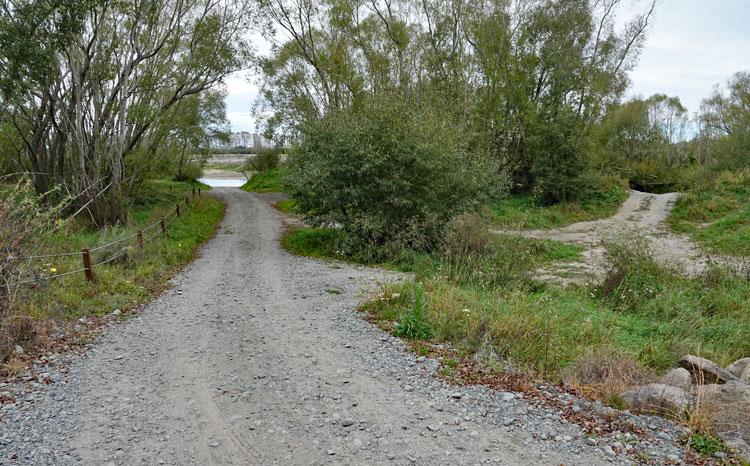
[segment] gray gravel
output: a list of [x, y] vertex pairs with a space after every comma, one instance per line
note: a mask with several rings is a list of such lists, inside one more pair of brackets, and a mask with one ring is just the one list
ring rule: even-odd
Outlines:
[[[682, 431], [662, 419], [628, 416], [646, 432], [640, 436], [618, 433], [589, 438], [554, 410], [529, 404], [522, 394], [450, 386], [432, 375], [440, 363], [405, 352], [403, 343], [361, 319], [354, 310], [366, 290], [372, 290], [378, 282], [403, 279], [396, 274], [343, 264], [293, 257], [278, 247], [282, 218], [259, 197], [234, 189], [215, 190], [230, 205], [219, 235], [204, 248], [200, 257], [174, 280], [174, 286], [133, 318], [108, 326], [83, 357], [58, 356], [52, 365], [37, 364], [24, 383], [0, 384], [0, 394], [13, 395], [17, 401], [0, 408], [0, 464], [66, 465], [71, 464], [512, 464], [628, 464], [634, 461], [633, 448], [659, 464], [684, 457], [676, 441]], [[550, 394], [585, 410], [607, 411], [548, 388]]]

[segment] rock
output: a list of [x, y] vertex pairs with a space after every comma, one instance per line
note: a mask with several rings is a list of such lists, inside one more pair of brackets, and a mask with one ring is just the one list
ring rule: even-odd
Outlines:
[[725, 383], [734, 380], [740, 380], [737, 376], [710, 360], [696, 356], [690, 355], [685, 355], [679, 362], [680, 367], [687, 369], [691, 374], [694, 383], [699, 384], [708, 384]]
[[744, 461], [750, 462], [750, 444], [743, 440], [736, 437], [732, 437], [723, 439], [726, 447], [738, 453], [742, 457]]
[[703, 406], [715, 421], [715, 428], [718, 434], [726, 444], [735, 442], [736, 447], [745, 458], [750, 462], [750, 448], [745, 448], [750, 442], [750, 385], [737, 381], [730, 381], [724, 384], [711, 384], [699, 388], [698, 396]]
[[111, 315], [116, 316], [117, 316], [121, 315], [121, 311], [120, 309], [116, 309], [111, 312]]
[[692, 380], [690, 372], [686, 369], [681, 367], [682, 368], [677, 368], [670, 371], [662, 377], [662, 383], [679, 388], [687, 392], [691, 391], [692, 385]]
[[680, 388], [664, 384], [659, 384], [655, 383], [638, 387], [621, 393], [621, 396], [631, 409], [647, 413], [674, 414], [680, 413], [686, 409], [689, 403], [689, 399], [685, 391]]
[[742, 373], [750, 366], [750, 357], [746, 357], [740, 359], [729, 365], [726, 369], [737, 377], [741, 377]]
[[355, 422], [351, 419], [343, 419], [341, 423], [343, 427], [348, 427], [353, 425], [354, 423]]
[[24, 351], [23, 347], [17, 344], [14, 347], [14, 353], [19, 355], [24, 353]]
[[604, 445], [602, 448], [603, 452], [608, 456], [614, 456], [616, 455], [615, 452], [612, 447], [608, 445]]
[[740, 377], [740, 381], [746, 384], [750, 385], [750, 365], [748, 365], [743, 372]]

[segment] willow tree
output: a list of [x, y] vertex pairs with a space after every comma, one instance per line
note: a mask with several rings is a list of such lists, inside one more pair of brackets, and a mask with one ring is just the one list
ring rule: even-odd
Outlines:
[[[124, 0], [118, 1], [67, 2], [42, 17], [50, 30], [55, 31], [57, 17], [71, 4], [76, 5], [74, 13], [67, 13], [77, 21], [53, 51], [32, 43], [44, 52], [45, 73], [40, 79], [22, 71], [18, 77], [26, 84], [15, 93], [5, 93], [6, 116], [13, 124], [23, 144], [19, 148], [33, 173], [36, 189], [43, 193], [53, 184], [63, 184], [85, 204], [95, 222], [116, 222], [125, 219], [127, 197], [142, 178], [134, 162], [149, 163], [140, 156], [159, 134], [159, 123], [180, 101], [217, 87], [228, 74], [246, 66], [251, 55], [246, 33], [253, 18], [252, 4], [243, 0]], [[30, 25], [26, 9], [36, 9], [47, 1], [26, 0], [14, 2], [15, 8], [6, 8], [5, 23]]]

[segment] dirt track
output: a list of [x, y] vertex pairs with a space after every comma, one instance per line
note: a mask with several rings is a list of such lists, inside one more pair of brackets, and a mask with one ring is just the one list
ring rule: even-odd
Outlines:
[[[199, 258], [174, 280], [175, 287], [150, 304], [141, 315], [113, 328], [92, 347], [87, 357], [73, 366], [65, 384], [52, 384], [50, 391], [16, 414], [16, 420], [2, 426], [2, 437], [8, 439], [19, 464], [328, 464], [600, 464], [606, 457], [576, 434], [577, 428], [560, 421], [559, 414], [529, 411], [524, 402], [507, 394], [487, 395], [484, 389], [455, 396], [456, 390], [431, 376], [435, 368], [416, 363], [415, 356], [402, 350], [403, 344], [359, 318], [354, 310], [364, 290], [374, 287], [376, 281], [400, 278], [370, 269], [294, 257], [281, 250], [277, 240], [282, 228], [279, 215], [257, 196], [235, 189], [215, 190], [230, 206], [220, 233], [203, 250]], [[531, 430], [540, 426], [574, 434], [557, 443], [534, 439]]]
[[[563, 280], [579, 281], [584, 276], [602, 276], [605, 271], [603, 242], [614, 240], [633, 234], [639, 235], [648, 240], [654, 256], [658, 261], [678, 268], [689, 275], [699, 274], [705, 267], [709, 258], [686, 236], [673, 233], [665, 222], [680, 193], [654, 194], [631, 190], [629, 197], [614, 216], [604, 219], [577, 223], [557, 229], [521, 231], [513, 233], [535, 238], [544, 238], [582, 245], [586, 248], [583, 262], [564, 262], [542, 271], [543, 278], [559, 279], [561, 275], [566, 275]], [[710, 259], [724, 262], [730, 262], [728, 258], [713, 257]]]

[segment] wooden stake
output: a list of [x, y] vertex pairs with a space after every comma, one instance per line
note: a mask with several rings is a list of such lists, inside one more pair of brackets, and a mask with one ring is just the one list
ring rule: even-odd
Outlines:
[[142, 230], [138, 230], [137, 235], [139, 247], [142, 248], [144, 244], [144, 241], [143, 234]]
[[94, 281], [94, 276], [92, 263], [91, 258], [90, 250], [87, 248], [82, 250], [82, 258], [84, 267], [84, 271], [86, 279], [90, 282]]

